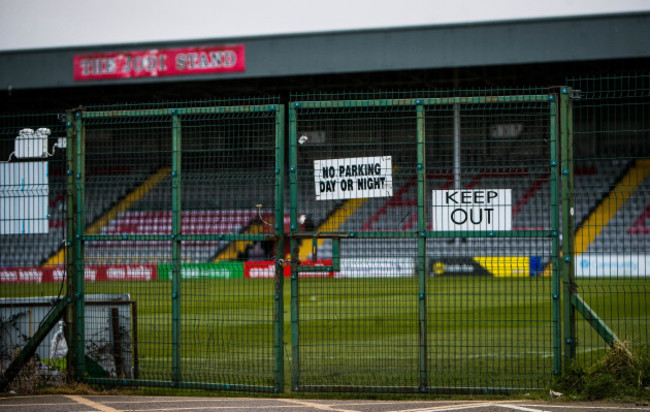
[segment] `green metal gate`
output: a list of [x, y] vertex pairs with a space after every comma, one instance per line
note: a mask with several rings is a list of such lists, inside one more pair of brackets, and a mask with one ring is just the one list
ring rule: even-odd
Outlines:
[[[568, 139], [567, 126], [558, 115], [569, 107], [568, 89], [551, 93], [546, 90], [494, 90], [449, 97], [436, 93], [351, 96], [295, 95], [289, 109], [292, 277], [292, 390], [336, 390], [448, 392], [480, 392], [544, 387], [561, 368], [559, 248], [560, 220], [559, 184], [570, 175], [558, 171], [571, 169], [569, 155], [560, 160], [560, 137]], [[318, 224], [307, 228], [300, 226], [300, 214], [309, 213]]]
[[[283, 253], [284, 210], [283, 187], [284, 108], [271, 98], [238, 105], [230, 100], [220, 105], [201, 103], [193, 105], [96, 108], [71, 112], [68, 125], [70, 142], [68, 146], [70, 199], [68, 213], [72, 216], [67, 232], [73, 236], [67, 257], [70, 276], [68, 285], [70, 334], [71, 365], [77, 378], [92, 383], [232, 390], [281, 391], [283, 387], [283, 269], [272, 262], [263, 279], [244, 279], [245, 257], [254, 246], [273, 244], [273, 255]], [[93, 295], [117, 295], [132, 304], [131, 312], [89, 315], [87, 309]], [[107, 328], [109, 338], [102, 339], [83, 332], [89, 328], [100, 331]]]
[[[577, 332], [587, 328], [610, 346], [619, 339], [578, 294], [576, 259], [595, 235], [575, 226], [575, 214], [597, 206], [597, 200], [574, 205], [573, 102], [579, 95], [567, 87], [548, 89], [306, 95], [292, 95], [287, 114], [277, 98], [89, 108], [68, 112], [66, 152], [66, 243], [43, 262], [42, 282], [66, 281], [65, 294], [8, 368], [1, 387], [11, 380], [63, 314], [67, 324], [68, 368], [71, 376], [90, 383], [254, 391], [284, 391], [289, 381], [292, 391], [369, 391], [490, 393], [543, 388], [577, 355]], [[650, 170], [647, 160], [639, 159], [631, 170], [636, 180], [624, 178], [611, 197], [632, 181], [639, 186]], [[3, 288], [3, 298], [34, 295], [18, 283]], [[587, 220], [598, 220], [605, 212], [595, 212]], [[578, 314], [587, 321], [576, 325]]]

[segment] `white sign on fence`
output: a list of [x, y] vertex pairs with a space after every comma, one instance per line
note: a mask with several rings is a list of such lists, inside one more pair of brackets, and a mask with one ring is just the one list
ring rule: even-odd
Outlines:
[[432, 198], [433, 231], [507, 231], [512, 230], [512, 212], [511, 189], [479, 189], [477, 190], [434, 190]]
[[392, 156], [375, 157], [347, 158], [318, 160], [314, 160], [314, 173], [316, 200], [329, 200], [376, 197], [392, 197], [393, 193], [392, 170]]
[[413, 258], [394, 257], [390, 258], [378, 257], [373, 258], [341, 258], [339, 272], [335, 272], [334, 276], [338, 278], [375, 278], [398, 277], [409, 277], [416, 276], [416, 260]]

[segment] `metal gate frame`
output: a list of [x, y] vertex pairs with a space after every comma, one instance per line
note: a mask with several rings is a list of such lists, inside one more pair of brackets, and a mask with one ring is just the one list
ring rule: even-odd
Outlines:
[[[575, 312], [579, 312], [610, 346], [618, 339], [579, 296], [574, 274], [573, 253], [574, 224], [573, 217], [573, 146], [572, 90], [567, 87], [559, 87], [546, 94], [391, 99], [346, 100], [328, 101], [294, 101], [289, 104], [289, 167], [291, 234], [291, 273], [292, 391], [368, 390], [375, 391], [383, 388], [307, 385], [301, 383], [300, 354], [299, 275], [300, 271], [314, 271], [314, 267], [302, 267], [298, 254], [298, 243], [305, 239], [333, 239], [333, 267], [319, 268], [325, 271], [338, 271], [339, 240], [343, 238], [413, 238], [417, 240], [418, 253], [417, 270], [419, 289], [418, 298], [419, 312], [419, 388], [398, 388], [402, 391], [435, 392], [508, 392], [519, 388], [432, 388], [428, 381], [426, 263], [426, 240], [432, 238], [475, 237], [505, 238], [510, 237], [543, 237], [552, 239], [552, 296], [549, 297], [552, 309], [553, 375], [558, 375], [576, 357]], [[524, 103], [548, 103], [550, 139], [550, 218], [551, 230], [503, 231], [470, 231], [459, 233], [427, 230], [426, 211], [427, 206], [425, 116], [427, 106], [445, 105], [458, 107], [465, 104]], [[352, 233], [300, 231], [298, 221], [298, 120], [302, 110], [320, 108], [331, 109], [381, 107], [392, 106], [412, 107], [416, 114], [417, 124], [417, 230], [413, 232], [366, 231]], [[565, 217], [560, 228], [560, 212]]]
[[[183, 380], [181, 325], [181, 300], [183, 296], [181, 277], [181, 241], [210, 240], [245, 241], [275, 241], [275, 255], [282, 256], [284, 246], [284, 224], [278, 223], [284, 221], [284, 106], [275, 104], [188, 108], [88, 111], [80, 110], [68, 113], [67, 120], [68, 205], [67, 250], [66, 266], [68, 273], [66, 302], [68, 330], [66, 336], [70, 350], [68, 355], [69, 375], [80, 381], [99, 384], [170, 387], [198, 389], [273, 392], [282, 392], [284, 387], [283, 334], [283, 269], [280, 264], [276, 265], [274, 298], [275, 304], [274, 326], [275, 382], [273, 386], [220, 383], [188, 382]], [[172, 241], [172, 292], [170, 297], [172, 308], [172, 360], [171, 381], [159, 381], [132, 379], [92, 378], [85, 376], [85, 314], [84, 243], [89, 240], [147, 240]], [[183, 234], [181, 226], [181, 174], [182, 138], [181, 127], [183, 116], [195, 115], [261, 113], [273, 113], [275, 117], [275, 143], [274, 234], [210, 234], [193, 235]], [[154, 116], [169, 117], [172, 129], [172, 166], [170, 174], [172, 181], [172, 235], [121, 235], [85, 234], [85, 119], [125, 117]]]

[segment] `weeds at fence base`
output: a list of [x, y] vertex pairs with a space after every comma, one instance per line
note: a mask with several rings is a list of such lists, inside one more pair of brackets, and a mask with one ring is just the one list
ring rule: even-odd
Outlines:
[[591, 400], [614, 399], [620, 400], [641, 399], [650, 399], [650, 348], [646, 347], [631, 349], [626, 342], [616, 342], [597, 363], [591, 366], [585, 366], [576, 362], [569, 366], [553, 386], [554, 389], [564, 393], [567, 397], [580, 400]]
[[38, 391], [39, 394], [63, 394], [86, 395], [124, 395], [137, 394], [139, 393], [124, 389], [120, 390], [114, 388], [98, 387], [100, 386], [91, 385], [84, 383], [74, 382], [72, 383], [68, 383], [55, 387], [49, 387]]
[[29, 394], [44, 388], [54, 388], [63, 386], [66, 381], [66, 377], [65, 373], [50, 364], [42, 362], [38, 357], [32, 357], [21, 369], [19, 373], [8, 386], [8, 390], [17, 394]]

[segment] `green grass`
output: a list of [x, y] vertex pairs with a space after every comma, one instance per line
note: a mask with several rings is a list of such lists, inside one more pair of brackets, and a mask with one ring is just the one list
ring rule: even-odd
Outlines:
[[[530, 389], [547, 387], [553, 379], [553, 331], [551, 278], [433, 277], [427, 279], [426, 365], [428, 385], [432, 388], [465, 388]], [[412, 278], [348, 279], [304, 278], [299, 280], [299, 372], [301, 385], [390, 386], [417, 388], [420, 383], [420, 346], [418, 281]], [[222, 383], [273, 386], [275, 377], [275, 355], [273, 325], [275, 315], [274, 282], [267, 279], [195, 279], [182, 281], [181, 352], [183, 380], [191, 382]], [[86, 294], [109, 293], [129, 293], [138, 310], [138, 346], [140, 357], [140, 378], [156, 381], [171, 380], [172, 335], [171, 281], [86, 283]], [[648, 345], [647, 296], [650, 281], [643, 279], [581, 279], [579, 292], [618, 335], [633, 345]], [[584, 321], [578, 320], [578, 361], [587, 364], [604, 355], [605, 345]], [[289, 278], [284, 281], [284, 376], [288, 389], [295, 360], [292, 351], [292, 334]], [[58, 294], [58, 284], [2, 285], [1, 296], [49, 296]]]

